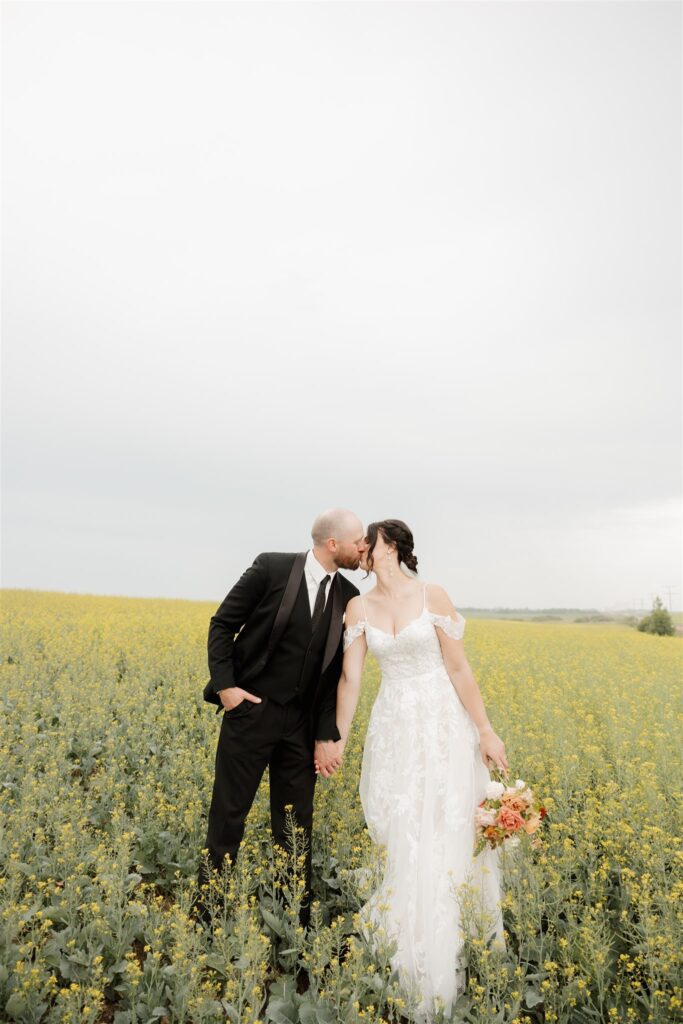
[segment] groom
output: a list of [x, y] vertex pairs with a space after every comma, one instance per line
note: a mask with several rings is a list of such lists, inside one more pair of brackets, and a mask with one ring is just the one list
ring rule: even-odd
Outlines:
[[[334, 754], [334, 743], [340, 738], [336, 725], [336, 690], [341, 671], [343, 615], [347, 602], [359, 592], [337, 569], [357, 569], [365, 546], [363, 524], [352, 512], [344, 509], [331, 509], [318, 516], [312, 527], [313, 548], [303, 553], [260, 553], [231, 590], [209, 622], [208, 655], [210, 678], [204, 690], [204, 700], [217, 704], [217, 714], [223, 711], [215, 763], [215, 776], [205, 845], [213, 868], [219, 870], [226, 854], [234, 861], [244, 833], [245, 822], [266, 767], [269, 766], [271, 823], [274, 841], [287, 848], [285, 805], [292, 804], [296, 823], [304, 828], [308, 846], [305, 902], [301, 923], [307, 925], [310, 914], [311, 854], [310, 847], [315, 779], [314, 758], [325, 765]], [[206, 918], [200, 887], [206, 880], [203, 863], [199, 872], [199, 913]]]

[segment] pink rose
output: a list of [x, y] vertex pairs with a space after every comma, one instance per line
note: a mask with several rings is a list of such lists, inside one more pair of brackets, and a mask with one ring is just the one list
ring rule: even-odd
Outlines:
[[500, 825], [507, 831], [516, 832], [524, 825], [524, 820], [519, 812], [504, 804], [499, 811], [498, 820]]

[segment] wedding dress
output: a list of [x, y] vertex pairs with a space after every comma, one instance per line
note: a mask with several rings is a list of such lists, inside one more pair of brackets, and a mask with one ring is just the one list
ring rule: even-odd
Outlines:
[[361, 917], [396, 941], [397, 949], [392, 962], [404, 987], [418, 997], [417, 1021], [430, 1022], [438, 1012], [438, 999], [447, 1017], [465, 986], [464, 972], [456, 964], [463, 942], [457, 886], [467, 882], [481, 911], [482, 936], [504, 948], [499, 851], [488, 848], [474, 858], [475, 810], [491, 778], [479, 752], [479, 733], [452, 684], [444, 664], [436, 627], [457, 640], [464, 635], [465, 618], [457, 612], [457, 620], [428, 611], [425, 588], [422, 613], [395, 636], [369, 624], [363, 602], [363, 619], [344, 631], [344, 651], [364, 632], [368, 648], [380, 665], [381, 683], [367, 726], [359, 789], [362, 805], [371, 840], [387, 849], [383, 881], [361, 910]]

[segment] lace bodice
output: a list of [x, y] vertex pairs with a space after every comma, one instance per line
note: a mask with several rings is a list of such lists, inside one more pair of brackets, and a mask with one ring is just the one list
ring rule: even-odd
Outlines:
[[363, 602], [364, 618], [344, 631], [343, 648], [345, 652], [360, 635], [365, 634], [369, 651], [377, 658], [382, 675], [395, 678], [416, 676], [443, 667], [443, 660], [441, 648], [435, 626], [440, 628], [449, 636], [459, 640], [463, 637], [466, 619], [456, 611], [456, 621], [447, 615], [439, 615], [426, 608], [426, 588], [422, 613], [410, 622], [395, 636], [372, 625], [367, 619]]

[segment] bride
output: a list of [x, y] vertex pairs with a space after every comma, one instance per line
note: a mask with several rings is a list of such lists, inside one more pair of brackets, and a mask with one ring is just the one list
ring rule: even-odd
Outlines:
[[456, 967], [463, 940], [457, 886], [469, 882], [482, 907], [487, 935], [504, 948], [498, 852], [488, 848], [474, 858], [475, 812], [490, 780], [488, 761], [508, 773], [505, 745], [493, 730], [463, 648], [464, 620], [440, 585], [425, 585], [401, 570], [401, 564], [416, 573], [412, 533], [402, 520], [389, 519], [369, 525], [360, 567], [374, 573], [377, 586], [364, 596], [354, 597], [346, 607], [343, 668], [337, 691], [337, 726], [341, 737], [324, 761], [316, 762], [316, 771], [328, 778], [340, 766], [359, 695], [364, 661], [368, 649], [378, 661], [383, 679], [371, 712], [364, 747], [359, 792], [370, 838], [386, 850], [384, 879], [361, 911], [362, 920], [382, 929], [397, 944], [392, 963], [406, 989], [418, 996], [418, 1021], [430, 1021], [441, 1009], [447, 1016], [464, 987], [464, 972]]

